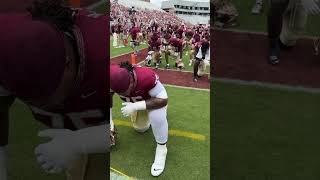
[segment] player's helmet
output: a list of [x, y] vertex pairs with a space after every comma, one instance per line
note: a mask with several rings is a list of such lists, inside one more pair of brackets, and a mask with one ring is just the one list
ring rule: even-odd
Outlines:
[[130, 73], [127, 69], [123, 68], [122, 68], [118, 65], [110, 65], [110, 89], [117, 93], [122, 93], [126, 92], [129, 88], [130, 84]]
[[53, 94], [59, 85], [65, 69], [66, 55], [62, 33], [58, 31], [55, 27], [43, 22], [37, 21], [32, 21], [30, 16], [24, 15], [12, 15], [0, 15], [0, 40], [1, 44], [0, 57], [0, 82], [2, 86], [8, 90], [14, 95], [25, 100], [30, 100], [38, 98], [44, 98]]

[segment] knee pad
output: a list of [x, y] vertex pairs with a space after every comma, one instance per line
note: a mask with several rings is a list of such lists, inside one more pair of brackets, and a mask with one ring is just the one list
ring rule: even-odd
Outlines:
[[203, 76], [205, 72], [205, 65], [204, 61], [200, 61], [200, 63], [198, 67], [198, 73], [197, 71], [198, 76]]
[[67, 180], [93, 180], [91, 179], [100, 180], [105, 179], [106, 176], [105, 163], [107, 160], [107, 156], [104, 154], [91, 154], [89, 155], [84, 155], [80, 158], [74, 161], [71, 166], [66, 172], [67, 176]]
[[148, 116], [148, 112], [145, 110], [140, 110], [142, 111], [137, 111], [133, 113], [132, 112], [131, 119], [133, 126], [133, 128], [138, 132], [142, 133], [148, 130], [150, 126], [150, 122]]
[[160, 53], [159, 52], [155, 52], [154, 55], [154, 62], [157, 63], [159, 62], [160, 58]]

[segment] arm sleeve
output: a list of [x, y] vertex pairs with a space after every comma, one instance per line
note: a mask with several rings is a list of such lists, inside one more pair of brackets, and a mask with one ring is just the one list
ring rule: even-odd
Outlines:
[[163, 99], [167, 99], [168, 97], [166, 90], [160, 81], [157, 81], [156, 86], [149, 91], [149, 95], [152, 97]]

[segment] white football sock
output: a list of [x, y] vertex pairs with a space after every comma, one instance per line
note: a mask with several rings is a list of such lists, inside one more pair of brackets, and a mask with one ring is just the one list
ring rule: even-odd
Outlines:
[[158, 176], [164, 171], [165, 165], [166, 160], [167, 150], [166, 144], [163, 145], [157, 144], [156, 152], [155, 157], [154, 163], [152, 165], [151, 170], [151, 174], [154, 176]]

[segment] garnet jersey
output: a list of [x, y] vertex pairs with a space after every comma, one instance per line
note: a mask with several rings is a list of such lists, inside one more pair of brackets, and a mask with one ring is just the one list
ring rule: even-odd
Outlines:
[[189, 40], [190, 39], [194, 36], [194, 32], [191, 30], [187, 30], [186, 32], [186, 36]]
[[140, 32], [139, 28], [138, 27], [134, 27], [130, 30], [130, 34], [133, 41], [135, 41], [137, 37], [138, 32]]
[[150, 94], [149, 96], [149, 91], [155, 87], [159, 79], [158, 75], [155, 72], [148, 68], [139, 66], [135, 66], [134, 69], [136, 76], [136, 81], [137, 83], [133, 90], [131, 92], [129, 96], [120, 96], [123, 101], [131, 102], [135, 102], [145, 100], [147, 100], [151, 98]]
[[160, 50], [161, 43], [161, 39], [158, 35], [157, 32], [156, 34], [153, 34], [149, 37], [148, 42], [149, 46], [150, 44], [150, 49], [153, 50]]
[[183, 38], [184, 28], [182, 25], [177, 31], [177, 35], [178, 34], [180, 39]]
[[174, 48], [175, 46], [176, 52], [178, 52], [182, 51], [183, 44], [183, 40], [176, 38], [171, 38], [170, 37], [169, 42]]
[[155, 41], [154, 41], [151, 39], [149, 39], [149, 42], [148, 42], [150, 46], [150, 49], [153, 50], [158, 50], [159, 52], [161, 44], [161, 39], [159, 38]]
[[108, 17], [90, 13], [86, 11], [80, 11], [78, 15], [75, 23], [79, 28], [83, 37], [83, 43], [81, 49], [83, 49], [85, 58], [82, 64], [82, 68], [79, 73], [82, 73], [83, 78], [82, 79], [79, 86], [79, 90], [66, 100], [64, 108], [60, 110], [47, 111], [31, 106], [31, 109], [35, 118], [51, 128], [65, 128], [73, 130], [85, 128], [91, 126], [96, 126], [107, 122], [107, 118], [108, 118], [106, 109], [107, 105], [107, 92], [108, 92], [106, 83], [107, 81], [107, 61], [108, 57], [106, 49], [109, 49], [108, 35], [105, 29], [108, 25]]
[[169, 45], [169, 40], [171, 37], [170, 33], [166, 32], [168, 33], [165, 33], [162, 39], [162, 44], [165, 46]]

